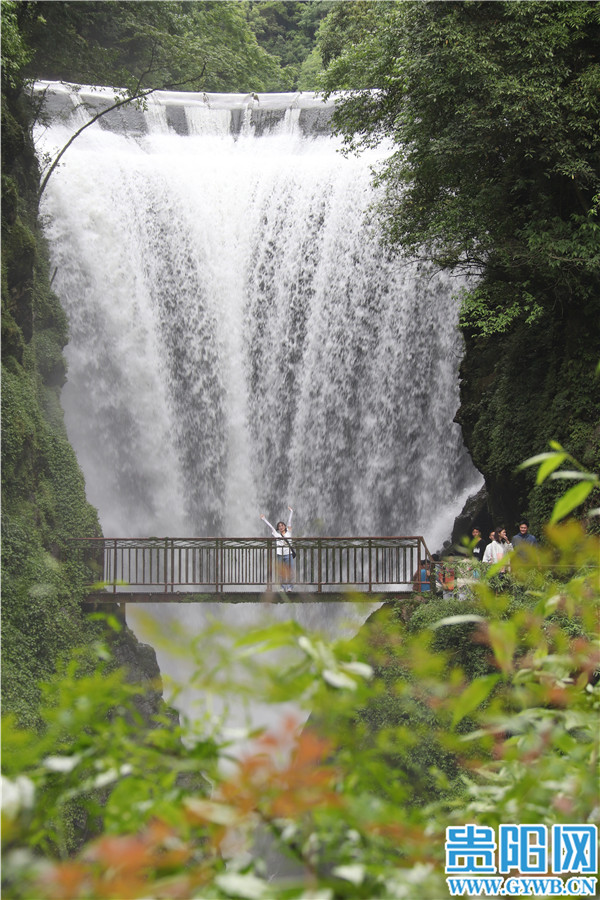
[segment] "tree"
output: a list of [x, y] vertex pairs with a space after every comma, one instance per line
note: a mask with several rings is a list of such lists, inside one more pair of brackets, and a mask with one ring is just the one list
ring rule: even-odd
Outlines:
[[[474, 271], [485, 276], [465, 305], [465, 316], [489, 310], [480, 327], [503, 331], [515, 317], [536, 320], [545, 304], [565, 306], [592, 298], [599, 271], [600, 153], [600, 64], [600, 8], [590, 3], [435, 3], [378, 4], [361, 14], [365, 34], [357, 46], [343, 46], [332, 59], [327, 74], [328, 89], [349, 88], [351, 97], [341, 105], [336, 124], [353, 147], [392, 137], [396, 150], [378, 174], [387, 191], [386, 208], [390, 239], [413, 252], [425, 252], [441, 265]], [[352, 4], [345, 4], [344, 16], [352, 19]], [[356, 76], [365, 89], [355, 91]]]
[[93, 115], [67, 142], [46, 168], [40, 187], [40, 197], [63, 155], [81, 132], [112, 110], [133, 102], [141, 105], [155, 90], [260, 90], [277, 67], [276, 63], [257, 43], [241, 11], [235, 3], [169, 2], [91, 2], [48, 2], [23, 3], [18, 18], [21, 30], [20, 39], [31, 48], [21, 67], [22, 74], [35, 77], [114, 86], [115, 104]]
[[269, 84], [268, 90], [315, 90], [317, 86], [317, 77], [322, 68], [320, 57], [315, 46], [316, 34], [320, 23], [336, 4], [325, 0], [302, 0], [302, 2], [286, 2], [286, 0], [250, 0], [246, 5], [248, 21], [256, 35], [259, 43], [268, 53], [279, 59], [282, 69]]
[[157, 2], [51, 2], [42, 0], [20, 4], [18, 19], [25, 41], [34, 50], [30, 65], [23, 70], [24, 76], [112, 86], [134, 93], [149, 88], [166, 89], [175, 85], [190, 90], [217, 91], [239, 91], [262, 90], [265, 81], [277, 68], [275, 61], [259, 46], [238, 3], [180, 2], [176, 0]]
[[381, 207], [390, 243], [473, 278], [462, 292], [461, 322], [466, 345], [459, 419], [475, 464], [482, 470], [497, 502], [492, 514], [511, 520], [529, 507], [540, 525], [549, 507], [536, 508], [531, 482], [515, 477], [514, 469], [530, 448], [541, 449], [553, 435], [561, 439], [590, 466], [598, 465], [600, 442], [594, 432], [597, 410], [594, 368], [600, 354], [599, 329], [600, 239], [600, 6], [588, 2], [408, 3], [340, 3], [320, 29], [319, 46], [328, 68], [324, 79], [328, 90], [346, 89], [349, 95], [339, 106], [335, 121], [350, 150], [391, 139], [393, 151], [376, 176], [385, 193]]

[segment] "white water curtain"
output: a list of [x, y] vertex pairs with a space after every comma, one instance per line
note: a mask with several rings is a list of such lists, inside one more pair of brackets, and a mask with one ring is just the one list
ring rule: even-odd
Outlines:
[[[458, 404], [458, 369], [461, 353], [453, 280], [383, 249], [378, 235], [371, 170], [383, 151], [345, 157], [327, 129], [328, 109], [312, 95], [249, 96], [166, 94], [153, 96], [146, 111], [130, 110], [105, 116], [76, 140], [49, 181], [42, 206], [58, 292], [69, 319], [68, 378], [63, 394], [67, 426], [106, 536], [264, 535], [260, 512], [273, 521], [284, 517], [288, 503], [296, 508], [296, 531], [305, 535], [424, 535], [433, 551], [446, 537], [465, 497], [481, 484], [453, 420]], [[36, 132], [40, 151], [57, 149], [89, 114], [84, 104], [109, 103], [108, 93], [46, 84], [50, 123]]]

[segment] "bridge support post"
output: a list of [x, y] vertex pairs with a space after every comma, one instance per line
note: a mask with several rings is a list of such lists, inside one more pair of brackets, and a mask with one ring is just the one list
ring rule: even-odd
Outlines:
[[317, 544], [317, 556], [318, 578], [318, 589], [320, 593], [322, 590], [322, 543], [320, 539], [318, 539]]
[[116, 593], [117, 583], [117, 571], [118, 557], [117, 540], [114, 540], [113, 545], [113, 593]]
[[220, 539], [216, 539], [215, 556], [215, 577], [216, 585], [215, 583], [216, 591], [218, 592], [222, 591], [223, 585], [222, 578], [223, 580], [223, 544]]
[[163, 573], [164, 577], [164, 589], [166, 594], [168, 588], [168, 538], [165, 538], [164, 547], [164, 560], [163, 565], [164, 569]]
[[266, 542], [267, 566], [267, 573], [266, 586], [267, 592], [272, 592], [273, 588], [273, 567], [272, 548], [271, 543], [268, 539]]

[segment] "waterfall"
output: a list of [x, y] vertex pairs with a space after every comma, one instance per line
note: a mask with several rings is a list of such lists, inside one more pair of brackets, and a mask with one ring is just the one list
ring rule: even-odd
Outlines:
[[[97, 507], [107, 536], [263, 534], [260, 511], [273, 521], [283, 516], [288, 503], [296, 508], [296, 527], [305, 535], [424, 534], [434, 550], [447, 534], [464, 497], [479, 482], [453, 419], [458, 403], [458, 368], [461, 352], [452, 280], [384, 249], [378, 238], [371, 170], [383, 151], [345, 157], [327, 129], [331, 109], [312, 95], [208, 95], [167, 93], [149, 97], [146, 111], [128, 107], [108, 114], [77, 138], [48, 184], [42, 210], [56, 274], [54, 285], [69, 318], [68, 380], [62, 395], [68, 432], [86, 477], [89, 500]], [[50, 123], [36, 133], [41, 152], [59, 148], [87, 116], [110, 103], [111, 93], [51, 84], [44, 84]]]
[[[150, 96], [146, 110], [128, 107], [106, 114], [77, 138], [48, 182], [42, 210], [58, 294], [69, 319], [68, 378], [62, 395], [68, 433], [85, 476], [89, 500], [98, 510], [105, 536], [268, 536], [258, 513], [275, 522], [294, 506], [296, 535], [423, 535], [432, 551], [440, 546], [467, 496], [481, 485], [453, 419], [458, 405], [458, 370], [462, 349], [457, 329], [456, 281], [383, 248], [373, 207], [372, 167], [386, 155], [382, 149], [345, 157], [329, 128], [332, 107], [312, 95], [220, 95], [165, 93]], [[89, 116], [111, 104], [112, 92], [47, 83], [35, 86], [45, 97], [46, 118], [35, 130], [39, 153], [54, 153]], [[348, 611], [342, 603], [331, 611], [307, 606], [298, 615], [313, 624], [327, 620], [333, 628]], [[201, 629], [203, 610], [185, 608], [191, 630]], [[178, 615], [173, 608], [159, 612], [165, 622]]]

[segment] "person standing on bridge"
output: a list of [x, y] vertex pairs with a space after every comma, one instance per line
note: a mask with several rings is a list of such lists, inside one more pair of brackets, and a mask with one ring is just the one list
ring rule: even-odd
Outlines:
[[287, 592], [291, 592], [293, 579], [293, 561], [295, 554], [292, 548], [291, 541], [292, 534], [291, 529], [291, 525], [293, 513], [293, 509], [289, 505], [288, 508], [290, 514], [288, 523], [281, 521], [278, 522], [275, 529], [269, 522], [263, 513], [260, 517], [270, 529], [274, 537], [277, 537], [276, 547], [276, 551], [278, 574], [282, 589]]

